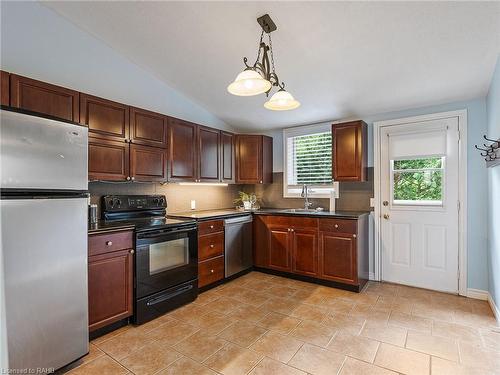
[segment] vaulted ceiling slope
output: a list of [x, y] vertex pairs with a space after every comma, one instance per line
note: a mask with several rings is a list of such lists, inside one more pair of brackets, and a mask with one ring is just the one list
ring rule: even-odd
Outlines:
[[[68, 2], [43, 3], [64, 17], [100, 39], [138, 65], [148, 70], [160, 79], [204, 106], [225, 122], [243, 130], [254, 131], [391, 111], [479, 97], [486, 94], [500, 48], [500, 2], [202, 2]], [[235, 97], [226, 92], [226, 87], [243, 68], [242, 57], [255, 60], [260, 30], [255, 18], [266, 13], [270, 14], [279, 28], [272, 34], [277, 73], [289, 90], [303, 104], [299, 109], [286, 112], [274, 112], [264, 109], [265, 96], [249, 97]]]

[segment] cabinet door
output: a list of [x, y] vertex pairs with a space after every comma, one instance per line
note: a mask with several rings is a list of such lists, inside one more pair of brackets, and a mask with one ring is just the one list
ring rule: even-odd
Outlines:
[[318, 268], [318, 234], [316, 230], [312, 229], [302, 229], [294, 228], [293, 231], [291, 251], [292, 251], [292, 272], [308, 276], [316, 276]]
[[89, 310], [89, 330], [92, 331], [132, 315], [133, 311], [133, 257], [129, 250], [123, 250], [102, 255], [89, 257], [88, 270], [88, 288]]
[[128, 141], [129, 135], [129, 107], [123, 104], [96, 97], [85, 94], [81, 94], [80, 107], [80, 123], [89, 127], [89, 135], [98, 138], [122, 141]]
[[75, 122], [79, 122], [79, 93], [76, 91], [13, 74], [10, 75], [10, 102], [11, 106], [52, 116], [62, 119]]
[[262, 136], [256, 135], [236, 135], [236, 183], [242, 183], [255, 184], [263, 182], [262, 177]]
[[268, 258], [269, 262], [268, 266], [270, 268], [282, 271], [291, 271], [290, 242], [291, 231], [288, 228], [280, 227], [269, 226], [269, 253]]
[[253, 220], [253, 260], [255, 266], [260, 267], [267, 268], [269, 265], [269, 243], [270, 237], [268, 228], [265, 221], [266, 216], [254, 215]]
[[9, 106], [10, 104], [10, 74], [4, 71], [0, 71], [1, 76], [0, 77], [1, 95], [1, 99], [0, 101], [1, 105]]
[[132, 143], [165, 148], [167, 147], [167, 117], [163, 115], [137, 108], [130, 108], [130, 137]]
[[354, 284], [358, 283], [357, 271], [356, 240], [352, 234], [341, 234], [329, 232], [320, 232], [321, 241], [320, 250], [320, 277], [324, 279], [345, 283]]
[[129, 176], [129, 145], [124, 142], [99, 139], [89, 137], [89, 148], [88, 153], [89, 157], [88, 174], [89, 180], [97, 180], [120, 181], [126, 180]]
[[366, 181], [366, 141], [367, 133], [366, 124], [362, 121], [356, 121], [345, 123], [332, 125], [333, 149], [333, 179], [337, 181]]
[[154, 147], [132, 144], [130, 146], [130, 174], [131, 180], [142, 181], [167, 181], [167, 158], [166, 149]]
[[196, 160], [196, 149], [195, 145], [196, 137], [196, 125], [185, 121], [169, 118], [168, 135], [169, 169], [168, 167], [169, 179], [171, 181], [197, 181]]
[[220, 155], [220, 132], [219, 130], [206, 127], [198, 126], [198, 135], [197, 139], [198, 149], [198, 180], [201, 181], [216, 182], [220, 181], [220, 165], [219, 161]]
[[225, 182], [230, 183], [235, 181], [235, 177], [234, 150], [234, 134], [222, 131], [221, 132], [221, 165], [222, 181]]

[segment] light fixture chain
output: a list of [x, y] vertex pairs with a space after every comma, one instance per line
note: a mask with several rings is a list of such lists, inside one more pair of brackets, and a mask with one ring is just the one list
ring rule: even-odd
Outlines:
[[254, 67], [259, 61], [261, 52], [261, 46], [263, 39], [264, 34], [264, 30], [262, 30], [259, 43], [258, 52], [255, 64], [254, 63]]
[[268, 34], [269, 39], [269, 43], [271, 58], [272, 68], [272, 72], [275, 73], [275, 67], [273, 51], [271, 35], [271, 33]]

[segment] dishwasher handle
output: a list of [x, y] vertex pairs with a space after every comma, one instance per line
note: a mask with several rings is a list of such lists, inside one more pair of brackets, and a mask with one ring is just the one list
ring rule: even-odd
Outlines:
[[238, 217], [230, 218], [229, 218], [224, 221], [225, 225], [230, 225], [247, 223], [251, 223], [253, 219], [252, 220], [252, 215], [247, 215]]

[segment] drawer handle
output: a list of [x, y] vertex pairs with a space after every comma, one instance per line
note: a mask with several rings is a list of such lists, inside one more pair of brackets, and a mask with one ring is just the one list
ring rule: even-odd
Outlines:
[[357, 235], [355, 234], [353, 234], [353, 238], [357, 238]]
[[214, 229], [214, 225], [210, 225], [210, 229]]
[[214, 270], [212, 268], [210, 272], [213, 273], [214, 273]]
[[214, 244], [212, 244], [211, 243], [210, 248], [214, 248]]
[[334, 226], [336, 229], [340, 227], [338, 226], [340, 225], [336, 224]]
[[106, 241], [106, 246], [112, 246], [113, 244], [113, 242], [111, 241]]

